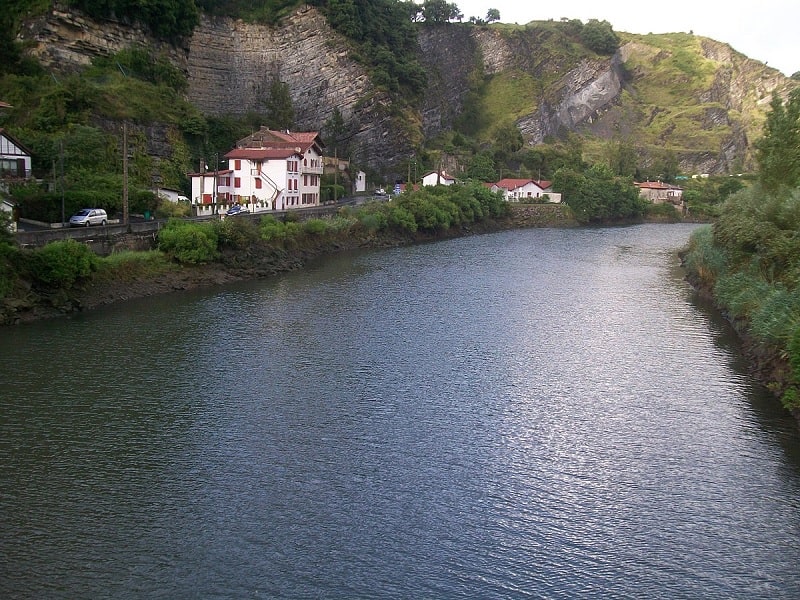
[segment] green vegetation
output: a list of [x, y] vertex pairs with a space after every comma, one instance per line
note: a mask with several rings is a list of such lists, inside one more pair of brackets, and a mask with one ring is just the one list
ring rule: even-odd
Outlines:
[[[505, 216], [508, 206], [500, 196], [477, 184], [440, 186], [402, 195], [388, 202], [374, 202], [355, 208], [343, 208], [333, 217], [299, 221], [295, 213], [288, 213], [282, 221], [271, 215], [264, 216], [258, 223], [248, 218], [230, 218], [200, 223], [173, 219], [158, 234], [157, 249], [145, 252], [123, 252], [100, 258], [89, 247], [73, 240], [54, 242], [34, 250], [18, 248], [8, 234], [0, 234], [0, 308], [28, 305], [32, 296], [54, 295], [67, 303], [72, 288], [92, 283], [103, 285], [152, 278], [181, 266], [186, 267], [214, 263], [251, 267], [258, 257], [281, 256], [296, 250], [298, 258], [309, 248], [328, 243], [334, 248], [354, 242], [360, 245], [377, 235], [392, 240], [413, 239], [417, 233], [435, 235], [453, 228]], [[0, 309], [0, 322], [9, 316]]]
[[800, 186], [800, 172], [796, 158], [798, 149], [796, 133], [800, 127], [800, 93], [793, 93], [786, 102], [774, 100], [762, 140], [758, 141], [761, 183], [744, 188], [730, 196], [724, 204], [715, 225], [701, 228], [692, 237], [685, 263], [692, 278], [713, 292], [715, 301], [730, 319], [758, 343], [766, 354], [780, 360], [784, 356], [788, 371], [782, 379], [772, 383], [788, 408], [800, 410]]
[[640, 218], [645, 214], [649, 203], [641, 198], [632, 178], [626, 178], [615, 175], [607, 166], [600, 164], [586, 168], [582, 172], [567, 168], [560, 169], [556, 172], [553, 185], [564, 195], [565, 201], [572, 210], [577, 220], [582, 223], [597, 223]]
[[68, 4], [81, 10], [90, 16], [101, 19], [106, 19], [114, 17], [141, 23], [149, 28], [156, 37], [167, 40], [189, 36], [199, 21], [199, 13], [194, 0], [160, 0], [156, 1], [142, 0], [68, 0]]

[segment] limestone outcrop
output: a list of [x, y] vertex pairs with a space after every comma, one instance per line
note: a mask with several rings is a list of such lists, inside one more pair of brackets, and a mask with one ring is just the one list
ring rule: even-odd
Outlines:
[[[342, 113], [352, 161], [387, 174], [407, 160], [421, 142], [453, 127], [470, 97], [488, 77], [518, 73], [545, 84], [529, 101], [530, 111], [514, 119], [529, 146], [569, 131], [585, 131], [604, 138], [652, 118], [654, 114], [619, 113], [614, 110], [625, 90], [635, 94], [636, 76], [625, 63], [646, 54], [654, 64], [664, 58], [643, 42], [628, 42], [612, 58], [582, 57], [560, 51], [554, 30], [527, 26], [510, 32], [501, 28], [454, 25], [419, 28], [420, 59], [428, 74], [428, 88], [414, 110], [400, 105], [374, 85], [365, 66], [351, 58], [347, 41], [329, 27], [323, 15], [307, 4], [273, 28], [226, 18], [204, 16], [190, 38], [171, 45], [153, 40], [140, 28], [119, 22], [95, 22], [74, 11], [57, 6], [45, 16], [29, 21], [20, 35], [29, 52], [54, 72], [75, 71], [89, 64], [93, 57], [110, 54], [135, 44], [149, 44], [188, 75], [188, 99], [207, 115], [240, 115], [263, 112], [265, 96], [274, 77], [289, 85], [298, 129], [321, 130], [336, 108]], [[713, 81], [695, 100], [710, 105], [698, 119], [698, 129], [729, 128], [719, 148], [686, 148], [679, 158], [683, 169], [710, 173], [727, 172], [748, 157], [756, 129], [774, 90], [784, 89], [788, 80], [779, 73], [734, 51], [729, 45], [702, 38], [702, 56], [716, 64]]]

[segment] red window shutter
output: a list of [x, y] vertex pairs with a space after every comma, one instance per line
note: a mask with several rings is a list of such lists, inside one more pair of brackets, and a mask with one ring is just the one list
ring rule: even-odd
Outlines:
[[236, 188], [240, 188], [241, 186], [241, 178], [239, 177], [235, 177], [234, 180], [234, 187]]
[[235, 169], [237, 170], [241, 170], [241, 161], [240, 159], [236, 159], [235, 162]]

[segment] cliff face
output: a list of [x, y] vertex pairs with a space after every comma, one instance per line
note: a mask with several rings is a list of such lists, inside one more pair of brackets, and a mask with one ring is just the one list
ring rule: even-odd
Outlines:
[[[545, 83], [537, 97], [526, 100], [531, 108], [514, 119], [528, 145], [568, 131], [582, 131], [604, 139], [623, 132], [636, 136], [662, 109], [623, 102], [623, 97], [636, 98], [639, 88], [647, 83], [646, 69], [632, 73], [627, 63], [654, 52], [643, 43], [628, 43], [612, 58], [569, 55], [553, 29], [530, 27], [509, 31], [498, 28], [452, 25], [419, 29], [420, 59], [428, 71], [428, 87], [416, 114], [393, 105], [390, 97], [376, 89], [363, 66], [348, 57], [347, 42], [333, 30], [313, 7], [298, 10], [276, 29], [229, 19], [205, 17], [191, 38], [181, 47], [154, 42], [140, 29], [113, 22], [96, 23], [75, 13], [56, 9], [28, 24], [20, 36], [45, 66], [55, 71], [75, 70], [87, 65], [94, 56], [112, 53], [134, 44], [150, 44], [169, 57], [189, 78], [189, 100], [206, 114], [220, 116], [262, 112], [270, 82], [276, 77], [288, 84], [294, 106], [297, 129], [320, 130], [337, 107], [344, 118], [347, 138], [356, 162], [386, 173], [410, 156], [416, 144], [452, 127], [468, 99], [490, 77], [507, 73], [519, 73]], [[702, 40], [702, 57], [714, 64], [715, 76], [691, 101], [708, 105], [697, 118], [697, 130], [723, 130], [727, 132], [714, 147], [683, 140], [680, 164], [686, 171], [725, 172], [748, 158], [753, 137], [774, 90], [785, 90], [788, 80], [779, 73], [735, 52], [727, 44]], [[651, 146], [670, 145], [672, 132], [668, 126]]]
[[385, 94], [376, 90], [364, 68], [349, 58], [344, 40], [328, 26], [323, 16], [314, 9], [306, 8], [295, 13], [278, 28], [270, 28], [222, 18], [204, 18], [188, 44], [189, 99], [207, 115], [244, 115], [250, 112], [262, 112], [271, 82], [277, 78], [289, 86], [296, 117], [296, 129], [301, 130], [319, 130], [338, 107], [348, 129], [351, 147], [358, 150], [355, 160], [375, 166], [391, 164], [408, 151], [406, 140], [394, 136], [395, 129], [391, 114], [391, 101]]

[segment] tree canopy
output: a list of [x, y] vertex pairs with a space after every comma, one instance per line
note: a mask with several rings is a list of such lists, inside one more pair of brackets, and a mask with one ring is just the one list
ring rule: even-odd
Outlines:
[[777, 94], [772, 97], [771, 108], [764, 126], [764, 136], [756, 142], [756, 157], [759, 164], [761, 181], [766, 189], [773, 192], [785, 188], [793, 188], [800, 187], [800, 87], [791, 92], [785, 103]]

